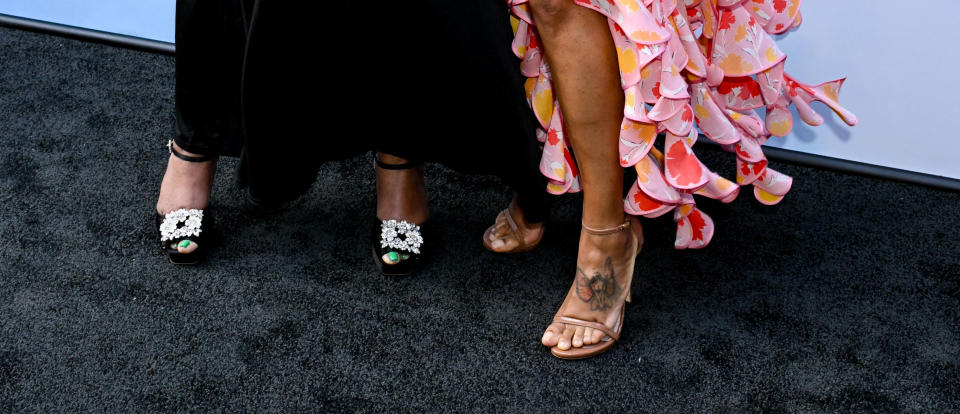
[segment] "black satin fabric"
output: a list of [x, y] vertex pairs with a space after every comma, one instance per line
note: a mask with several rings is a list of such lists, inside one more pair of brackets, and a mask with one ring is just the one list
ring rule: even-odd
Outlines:
[[[240, 59], [239, 115], [242, 134], [235, 133], [229, 126], [220, 129], [225, 144], [208, 146], [229, 155], [241, 149], [240, 181], [258, 204], [273, 205], [293, 199], [310, 187], [322, 162], [356, 156], [371, 151], [380, 151], [415, 160], [440, 163], [466, 173], [498, 175], [520, 195], [521, 205], [534, 222], [546, 219], [545, 180], [538, 171], [539, 151], [535, 135], [536, 123], [523, 97], [523, 81], [517, 58], [510, 51], [511, 34], [505, 1], [499, 0], [413, 0], [402, 2], [283, 2], [272, 0], [249, 0], [240, 7], [227, 6], [224, 10], [240, 10], [240, 16], [223, 18], [216, 24], [230, 32], [241, 26], [243, 36], [218, 37], [233, 43], [240, 38], [244, 46], [220, 48], [227, 66]], [[181, 97], [180, 42], [191, 40], [180, 37], [182, 0], [178, 4], [178, 105]], [[233, 73], [220, 79], [232, 83]], [[224, 124], [238, 124], [229, 116]], [[241, 145], [232, 145], [242, 135]], [[195, 152], [188, 141], [185, 149]]]
[[176, 0], [176, 74], [175, 103], [176, 133], [174, 139], [181, 148], [193, 153], [213, 155], [239, 156], [243, 145], [243, 135], [241, 113], [241, 82], [245, 56], [246, 40], [249, 23], [255, 0]]

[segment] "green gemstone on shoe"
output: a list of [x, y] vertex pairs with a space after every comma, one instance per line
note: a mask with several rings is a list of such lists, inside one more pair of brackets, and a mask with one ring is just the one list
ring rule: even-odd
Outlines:
[[392, 251], [387, 253], [387, 258], [388, 258], [390, 262], [394, 262], [394, 263], [399, 261], [399, 256], [396, 252], [392, 252]]
[[182, 248], [186, 248], [190, 246], [190, 241], [188, 240], [184, 240], [179, 243], [178, 247]]

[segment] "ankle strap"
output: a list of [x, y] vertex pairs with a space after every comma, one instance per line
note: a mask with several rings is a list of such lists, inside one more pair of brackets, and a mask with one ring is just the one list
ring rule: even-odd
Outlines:
[[631, 227], [632, 220], [628, 217], [622, 224], [615, 227], [608, 228], [602, 229], [593, 228], [588, 226], [582, 221], [582, 228], [589, 233], [596, 235], [606, 235], [618, 233], [626, 230]]
[[397, 164], [390, 164], [382, 162], [375, 154], [374, 161], [376, 166], [382, 169], [391, 170], [401, 170], [419, 167], [419, 166], [423, 165], [423, 161], [409, 161], [405, 163]]
[[173, 143], [173, 139], [168, 140], [167, 147], [170, 153], [176, 157], [182, 160], [189, 162], [203, 162], [211, 160], [217, 157], [213, 155], [197, 156], [189, 156], [185, 154], [181, 153], [175, 149]]

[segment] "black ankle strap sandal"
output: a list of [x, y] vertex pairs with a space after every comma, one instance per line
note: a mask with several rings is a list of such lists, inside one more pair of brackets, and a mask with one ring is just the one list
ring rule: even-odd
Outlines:
[[[190, 265], [199, 263], [207, 251], [209, 235], [213, 225], [213, 218], [209, 210], [197, 209], [178, 209], [162, 215], [157, 213], [155, 220], [161, 249], [166, 252], [171, 263], [176, 264]], [[204, 162], [212, 160], [217, 156], [189, 156], [181, 153], [174, 148], [172, 139], [167, 144], [168, 151], [176, 157], [187, 162]], [[189, 249], [192, 243], [196, 247], [188, 253], [181, 253], [181, 249]]]
[[375, 167], [387, 170], [402, 170], [414, 168], [424, 165], [423, 161], [410, 161], [405, 163], [399, 164], [388, 164], [381, 161], [375, 155], [374, 158]]
[[180, 159], [189, 162], [203, 162], [215, 159], [217, 157], [212, 155], [200, 156], [189, 156], [185, 154], [181, 153], [174, 148], [174, 141], [169, 139], [166, 147], [171, 154]]
[[[424, 239], [423, 234], [426, 223], [416, 224], [407, 221], [394, 219], [381, 220], [376, 218], [371, 228], [372, 252], [375, 264], [381, 273], [388, 276], [402, 276], [409, 275], [417, 271], [422, 266], [424, 259]], [[415, 168], [423, 165], [423, 161], [413, 161], [401, 164], [388, 164], [380, 161], [375, 155], [374, 159], [375, 167], [388, 170], [401, 170]]]

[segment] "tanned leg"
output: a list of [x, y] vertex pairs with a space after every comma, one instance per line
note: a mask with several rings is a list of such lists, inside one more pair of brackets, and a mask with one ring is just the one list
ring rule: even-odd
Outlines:
[[[583, 224], [595, 228], [612, 228], [624, 223], [623, 201], [623, 169], [619, 166], [618, 140], [624, 102], [620, 81], [615, 47], [605, 17], [595, 11], [576, 5], [570, 0], [530, 0], [531, 11], [550, 66], [555, 88], [563, 113], [567, 136], [571, 142], [580, 172], [583, 191]], [[581, 231], [575, 280], [565, 299], [565, 315], [614, 327], [620, 314], [614, 311], [624, 301], [631, 274], [626, 273], [635, 252], [631, 234], [627, 232], [598, 236]], [[559, 323], [549, 325], [542, 338], [543, 345], [564, 350], [599, 342], [604, 334], [598, 330]], [[607, 294], [598, 294], [601, 286]]]

